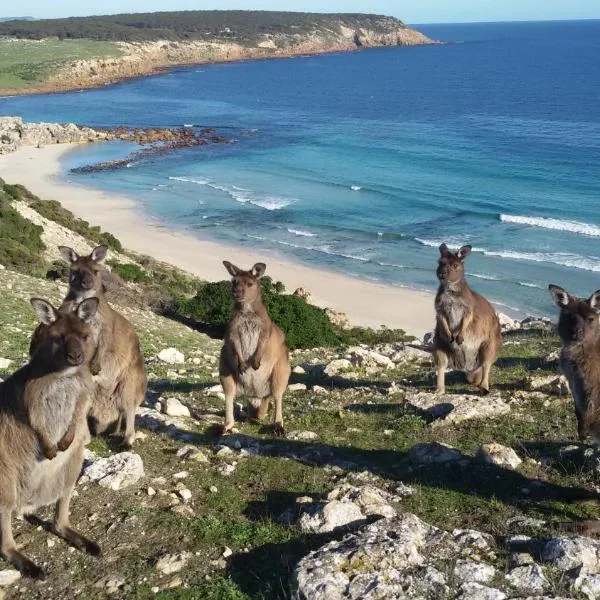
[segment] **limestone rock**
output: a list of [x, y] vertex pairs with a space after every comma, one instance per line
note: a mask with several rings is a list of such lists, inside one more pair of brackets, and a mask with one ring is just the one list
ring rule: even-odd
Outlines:
[[324, 504], [313, 504], [307, 505], [299, 520], [299, 524], [303, 532], [322, 533], [333, 531], [341, 527], [364, 520], [364, 515], [358, 506], [351, 502], [332, 501]]
[[167, 554], [158, 559], [156, 565], [156, 569], [163, 575], [169, 575], [181, 571], [186, 565], [192, 555], [188, 551], [176, 554]]
[[83, 473], [80, 479], [80, 483], [91, 482], [97, 483], [102, 486], [116, 491], [132, 485], [144, 476], [144, 469], [142, 460], [140, 456], [131, 452], [123, 452], [104, 458], [99, 458], [84, 467]]
[[339, 375], [341, 372], [349, 370], [353, 367], [352, 363], [349, 360], [341, 358], [343, 359], [337, 359], [332, 361], [325, 367], [324, 372], [326, 376], [333, 377]]
[[178, 399], [173, 397], [165, 399], [161, 402], [162, 410], [163, 413], [169, 416], [178, 417], [190, 417], [190, 412], [187, 406], [186, 406]]
[[544, 593], [550, 586], [540, 566], [536, 564], [531, 564], [517, 567], [511, 570], [507, 576], [507, 580], [521, 593]]
[[490, 443], [481, 445], [477, 454], [477, 458], [485, 462], [509, 469], [515, 469], [523, 462], [513, 449], [497, 443]]
[[185, 355], [175, 348], [172, 347], [161, 350], [157, 356], [158, 360], [167, 364], [185, 364]]
[[439, 395], [426, 392], [420, 392], [407, 396], [406, 403], [419, 413], [424, 413], [436, 422], [435, 425], [458, 424], [469, 420], [480, 419], [488, 419], [510, 413], [510, 407], [499, 395], [493, 394], [486, 396], [451, 394]]
[[286, 437], [291, 440], [304, 441], [314, 441], [318, 439], [318, 435], [314, 432], [310, 431], [290, 431]]
[[435, 442], [430, 443], [420, 443], [413, 446], [409, 453], [409, 457], [412, 463], [416, 465], [443, 464], [447, 463], [464, 461], [466, 457], [457, 449], [443, 443]]
[[521, 323], [517, 320], [513, 319], [510, 317], [502, 313], [497, 313], [498, 318], [500, 322], [501, 329], [503, 333], [506, 332], [517, 330], [521, 328]]
[[18, 570], [12, 569], [5, 569], [0, 571], [0, 587], [9, 586], [15, 583], [21, 579], [21, 574]]
[[567, 381], [565, 377], [561, 375], [537, 376], [529, 375], [525, 381], [525, 389], [528, 391], [538, 391], [548, 394], [562, 396], [570, 394]]
[[504, 600], [509, 596], [497, 589], [488, 587], [475, 582], [463, 584], [460, 589], [459, 600]]
[[348, 348], [347, 353], [350, 357], [349, 360], [352, 365], [361, 367], [367, 369], [377, 367], [386, 368], [384, 369], [392, 368], [395, 366], [393, 361], [389, 357], [369, 349], [361, 346]]
[[297, 383], [288, 385], [287, 390], [291, 392], [304, 391], [308, 390], [306, 384], [302, 383]]

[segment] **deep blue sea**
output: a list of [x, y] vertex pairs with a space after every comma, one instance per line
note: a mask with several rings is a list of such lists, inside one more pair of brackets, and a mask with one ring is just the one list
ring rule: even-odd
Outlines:
[[126, 154], [130, 148], [121, 143], [81, 147], [64, 158], [65, 178], [85, 185], [128, 194], [138, 200], [140, 212], [175, 228], [185, 228], [196, 235], [248, 247], [249, 264], [266, 249], [308, 264], [404, 286], [434, 290], [438, 243], [474, 246], [467, 266], [472, 286], [498, 303], [529, 314], [554, 314], [546, 287], [550, 281], [586, 296], [600, 287], [600, 21], [577, 22], [513, 23], [419, 26], [430, 37], [452, 43], [428, 47], [376, 49], [347, 54], [193, 67], [95, 90], [43, 96], [0, 99], [0, 113], [20, 115], [31, 121], [71, 121], [88, 125], [175, 126], [213, 126], [237, 143], [180, 150], [131, 162], [130, 168], [83, 175], [68, 174], [68, 168]]

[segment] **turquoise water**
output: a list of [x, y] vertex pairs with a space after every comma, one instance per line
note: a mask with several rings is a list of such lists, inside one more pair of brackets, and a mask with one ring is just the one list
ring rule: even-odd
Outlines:
[[[379, 49], [347, 54], [195, 67], [92, 91], [0, 100], [0, 114], [18, 114], [29, 120], [70, 121], [92, 125], [213, 126], [237, 143], [187, 149], [134, 161], [127, 169], [66, 177], [84, 185], [130, 194], [138, 200], [140, 211], [160, 221], [204, 237], [248, 247], [249, 264], [266, 249], [311, 265], [414, 288], [435, 289], [436, 248], [442, 240], [452, 245], [471, 243], [475, 250], [468, 263], [471, 285], [498, 303], [528, 314], [554, 313], [546, 288], [549, 281], [586, 295], [600, 287], [600, 65], [600, 21], [579, 22], [427, 26], [421, 28], [427, 35], [454, 43], [430, 47]], [[64, 169], [122, 155], [129, 149], [119, 144], [83, 147], [66, 156]]]

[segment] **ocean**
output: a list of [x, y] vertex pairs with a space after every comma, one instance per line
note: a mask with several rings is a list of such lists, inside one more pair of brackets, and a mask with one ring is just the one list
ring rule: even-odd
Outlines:
[[586, 297], [600, 286], [600, 21], [573, 22], [467, 24], [416, 27], [427, 35], [450, 43], [426, 47], [372, 49], [354, 53], [181, 68], [160, 75], [93, 90], [51, 95], [0, 99], [0, 114], [19, 115], [29, 121], [55, 121], [107, 126], [182, 126], [213, 127], [236, 143], [184, 149], [131, 161], [129, 168], [85, 174], [68, 173], [72, 167], [127, 155], [132, 145], [117, 143], [79, 147], [65, 156], [63, 178], [76, 183], [135, 197], [141, 214], [154, 221], [207, 238], [248, 248], [248, 265], [270, 253], [355, 276], [418, 289], [434, 290], [438, 244], [474, 246], [466, 266], [471, 286], [496, 302], [500, 310], [522, 314], [555, 314], [546, 286], [552, 282]]

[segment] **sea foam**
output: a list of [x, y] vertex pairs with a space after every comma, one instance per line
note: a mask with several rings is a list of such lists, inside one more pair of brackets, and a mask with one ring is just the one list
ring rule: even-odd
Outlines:
[[500, 214], [500, 221], [510, 223], [526, 225], [548, 229], [563, 231], [584, 235], [595, 237], [600, 237], [600, 227], [593, 225], [576, 221], [563, 220], [552, 218]]

